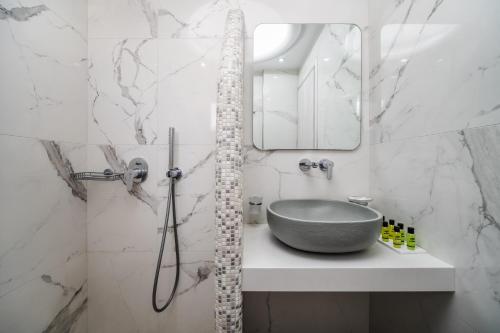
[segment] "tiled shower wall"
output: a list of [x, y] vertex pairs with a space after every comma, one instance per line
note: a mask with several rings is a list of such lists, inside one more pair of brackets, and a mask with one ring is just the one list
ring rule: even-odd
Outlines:
[[85, 167], [86, 119], [87, 26], [86, 16], [87, 0], [77, 0], [70, 3], [62, 0], [25, 2], [2, 0], [0, 4], [0, 154], [2, 163], [0, 177], [0, 333], [47, 332], [86, 332], [87, 287], [86, 282], [86, 205], [87, 195], [84, 184], [70, 180], [69, 171]]
[[388, 1], [370, 2], [370, 23], [373, 38], [370, 42], [371, 58], [370, 71], [371, 191], [376, 200], [374, 206], [386, 215], [416, 227], [419, 243], [431, 253], [456, 267], [456, 294], [371, 294], [371, 332], [497, 332], [500, 325], [500, 260], [498, 255], [500, 248], [500, 175], [500, 94], [500, 22], [498, 18], [500, 2], [492, 0], [469, 1], [463, 0], [450, 1], [416, 0]]
[[[131, 195], [123, 183], [88, 183], [89, 332], [214, 332], [214, 201], [215, 174], [214, 161], [215, 139], [215, 113], [217, 73], [221, 43], [216, 31], [222, 33], [225, 12], [212, 19], [220, 25], [214, 31], [203, 29], [204, 15], [213, 11], [215, 15], [221, 10], [220, 5], [208, 3], [202, 16], [192, 17], [202, 4], [179, 1], [106, 1], [90, 0], [88, 16], [89, 38], [88, 169], [99, 170], [110, 167], [118, 171], [134, 157], [144, 157], [149, 165], [148, 179]], [[165, 312], [158, 314], [153, 311], [151, 297], [154, 273], [166, 208], [168, 152], [168, 130], [170, 126], [176, 128], [175, 162], [184, 172], [184, 176], [177, 186], [176, 198], [179, 228], [181, 267], [180, 283], [175, 301]], [[168, 296], [174, 280], [173, 236], [169, 231], [159, 285], [159, 301], [162, 305]]]

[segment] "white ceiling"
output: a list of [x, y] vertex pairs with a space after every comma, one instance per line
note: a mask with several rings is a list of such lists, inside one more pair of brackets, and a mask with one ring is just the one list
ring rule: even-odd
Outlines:
[[[300, 35], [294, 45], [282, 54], [266, 61], [258, 62], [253, 63], [254, 72], [259, 72], [263, 70], [299, 70], [304, 62], [307, 56], [318, 37], [324, 25], [325, 24], [302, 24], [302, 29]], [[282, 62], [279, 61], [280, 58], [284, 58]]]

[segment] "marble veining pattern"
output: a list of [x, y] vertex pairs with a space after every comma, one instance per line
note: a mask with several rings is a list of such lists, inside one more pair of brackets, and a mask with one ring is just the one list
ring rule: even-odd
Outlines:
[[[87, 184], [90, 224], [95, 220], [104, 227], [97, 238], [89, 238], [89, 249], [95, 240], [101, 246], [89, 252], [89, 305], [91, 332], [124, 332], [172, 330], [176, 332], [213, 332], [214, 276], [213, 265], [213, 227], [205, 223], [213, 221], [213, 182], [214, 156], [209, 157], [215, 141], [209, 109], [215, 103], [216, 63], [227, 10], [238, 5], [246, 12], [248, 32], [259, 22], [291, 21], [307, 10], [309, 21], [324, 22], [326, 11], [334, 21], [358, 22], [362, 11], [352, 10], [358, 2], [340, 5], [335, 1], [319, 1], [316, 7], [305, 1], [290, 6], [287, 1], [217, 1], [211, 2], [131, 1], [127, 2], [90, 0], [89, 5], [89, 55], [92, 60], [87, 67], [86, 19], [72, 13], [66, 1], [34, 2], [0, 1], [0, 34], [5, 46], [0, 68], [6, 78], [0, 85], [1, 114], [0, 124], [2, 152], [16, 159], [16, 174], [30, 175], [22, 185], [5, 182], [6, 174], [2, 174], [3, 211], [9, 211], [0, 233], [0, 326], [10, 332], [47, 330], [84, 282], [86, 255], [82, 237], [85, 233], [85, 201], [72, 193], [72, 188], [58, 173], [40, 140], [54, 141], [75, 170], [87, 169], [83, 163], [81, 145], [67, 142], [86, 142], [87, 126], [77, 126], [88, 118], [89, 164], [98, 171], [109, 165], [99, 144], [122, 151], [121, 161], [127, 161], [138, 152], [156, 156], [157, 175], [141, 187], [159, 202], [156, 215], [148, 204], [129, 194], [121, 183]], [[363, 80], [371, 74], [372, 173], [371, 180], [378, 208], [418, 226], [422, 241], [440, 257], [458, 266], [457, 293], [452, 299], [438, 295], [377, 296], [375, 301], [404, 319], [389, 328], [460, 332], [489, 332], [497, 323], [498, 303], [498, 191], [496, 178], [499, 107], [497, 88], [500, 52], [496, 45], [498, 4], [492, 1], [400, 0], [370, 3], [371, 11], [382, 19], [380, 30], [388, 41], [373, 61], [370, 71], [363, 65]], [[179, 187], [180, 201], [187, 203], [180, 214], [185, 234], [197, 230], [183, 241], [185, 254], [182, 293], [171, 311], [158, 318], [150, 310], [150, 295], [157, 228], [160, 224], [165, 186], [160, 185], [166, 157], [166, 129], [171, 122], [184, 127], [178, 155], [188, 156], [183, 170], [193, 170]], [[248, 148], [245, 154], [245, 195], [262, 194], [263, 185], [279, 188], [263, 195], [268, 202], [281, 197], [310, 195], [307, 189], [318, 186], [321, 196], [332, 197], [366, 193], [368, 159], [364, 145], [349, 156], [332, 152], [304, 157], [326, 157], [335, 160], [334, 183], [326, 183], [322, 173], [303, 175], [295, 167], [303, 152], [262, 152]], [[195, 88], [170, 104], [161, 101], [162, 95], [175, 96], [183, 92], [161, 88], [159, 71], [167, 74], [164, 82]], [[410, 306], [414, 318], [404, 318], [404, 311], [390, 307], [414, 299]], [[87, 68], [92, 74], [89, 80], [89, 108], [81, 92], [87, 89]], [[446, 35], [438, 44], [428, 44], [430, 34]], [[187, 118], [198, 118], [195, 133], [190, 133]], [[86, 1], [71, 2], [85, 15]], [[165, 116], [165, 109], [182, 110], [179, 116]], [[34, 203], [28, 211], [16, 204], [27, 200]], [[106, 246], [109, 237], [118, 234], [122, 239]], [[54, 237], [64, 242], [56, 247], [47, 246]], [[45, 302], [43, 307], [29, 296], [35, 293]], [[85, 287], [73, 303], [77, 309], [81, 302]], [[199, 103], [195, 111], [188, 116], [190, 103]], [[78, 326], [87, 319], [84, 311], [77, 319]], [[196, 303], [197, 317], [185, 315], [191, 310]], [[434, 80], [422, 80], [424, 73], [433, 73]], [[246, 128], [245, 144], [250, 145], [250, 129]], [[24, 308], [23, 318], [15, 317], [18, 308]], [[95, 205], [101, 199], [116, 206]], [[182, 53], [167, 57], [172, 47]], [[156, 103], [165, 103], [160, 112], [153, 108]], [[399, 53], [409, 43], [410, 54]], [[203, 39], [206, 44], [200, 49], [193, 48]], [[145, 230], [138, 243], [132, 238]], [[151, 152], [140, 148], [155, 144]], [[165, 272], [171, 270], [169, 262], [164, 263]], [[199, 92], [195, 101], [187, 97]], [[33, 136], [32, 140], [14, 136]], [[195, 75], [205, 68], [203, 76]], [[422, 163], [422, 170], [413, 166]], [[468, 15], [453, 17], [462, 12]]]
[[156, 116], [157, 104], [157, 60], [158, 45], [156, 40], [152, 39], [90, 39], [89, 46], [89, 138], [90, 143], [113, 144], [153, 144], [157, 137], [157, 120]]
[[[17, 166], [0, 175], [2, 182], [2, 191], [0, 203], [3, 217], [0, 233], [0, 313], [0, 331], [13, 332], [44, 331], [54, 332], [53, 327], [64, 327], [83, 330], [86, 326], [85, 312], [86, 306], [81, 306], [88, 295], [85, 287], [72, 302], [74, 294], [85, 284], [86, 274], [85, 222], [86, 190], [83, 184], [74, 182], [69, 176], [71, 170], [84, 166], [85, 154], [84, 145], [0, 135], [0, 144], [2, 156]], [[18, 203], [29, 202], [29, 209]], [[38, 295], [39, 299], [33, 299], [33, 295]]]
[[56, 316], [49, 325], [42, 333], [50, 333], [71, 332], [75, 323], [83, 313], [87, 310], [87, 306], [88, 298], [86, 297], [86, 293], [84, 289], [86, 289], [86, 285], [82, 285], [79, 289], [75, 291], [68, 303], [60, 310]]
[[[125, 172], [128, 168], [128, 164], [118, 156], [114, 147], [107, 145], [101, 145], [100, 148], [106, 160], [111, 167], [115, 172]], [[150, 194], [142, 187], [140, 183], [134, 184], [131, 192], [130, 193], [138, 199], [148, 205], [153, 211], [153, 212], [157, 213], [159, 203], [157, 198]], [[126, 187], [126, 184], [124, 180], [121, 181]]]
[[[165, 173], [168, 165], [168, 145], [88, 145], [88, 168], [94, 170], [111, 168], [117, 171], [125, 169], [130, 159], [139, 156], [145, 158], [149, 165], [149, 177], [130, 195], [122, 182], [89, 182], [88, 224], [89, 278], [89, 332], [108, 332], [112, 331], [129, 332], [143, 331], [160, 332], [165, 329], [177, 332], [213, 332], [214, 276], [214, 185], [215, 162], [213, 145], [182, 145], [184, 133], [179, 132], [175, 148], [176, 164], [188, 174], [177, 183], [177, 210], [178, 216], [181, 265], [181, 273], [179, 290], [172, 307], [157, 316], [152, 309], [150, 299], [156, 257], [159, 249], [166, 205], [167, 190]], [[164, 302], [169, 292], [175, 274], [173, 236], [170, 231], [167, 235], [165, 254], [160, 279], [159, 301]], [[147, 194], [148, 201], [138, 197], [139, 189]], [[187, 316], [195, 305], [197, 317]], [[150, 203], [155, 203], [156, 211], [151, 208]]]
[[[82, 110], [86, 109], [84, 89], [86, 78], [86, 52], [87, 42], [85, 28], [84, 12], [75, 15], [74, 10], [85, 9], [86, 0], [78, 0], [70, 5], [62, 1], [52, 1], [48, 3], [37, 1], [21, 4], [17, 1], [3, 0], [0, 4], [0, 38], [2, 42], [2, 57], [0, 61], [0, 70], [4, 79], [0, 83], [0, 105], [3, 111], [0, 115], [0, 133], [50, 140], [62, 140], [76, 143], [86, 141], [86, 126], [72, 126], [73, 121], [82, 122], [85, 118]], [[45, 36], [51, 36], [49, 41]]]
[[[452, 295], [413, 294], [405, 296], [405, 302], [412, 305], [411, 311], [402, 311], [391, 305], [400, 302], [398, 295], [380, 294], [371, 298], [371, 332], [387, 332], [386, 318], [377, 308], [396, 314], [390, 326], [409, 332], [433, 331], [446, 332], [495, 332], [500, 325], [498, 318], [500, 285], [498, 256], [500, 236], [499, 218], [500, 182], [496, 170], [500, 167], [499, 152], [499, 99], [494, 87], [500, 84], [498, 72], [499, 46], [491, 41], [498, 39], [498, 21], [493, 13], [500, 9], [497, 2], [485, 0], [472, 4], [466, 1], [429, 0], [425, 1], [385, 1], [370, 5], [370, 11], [379, 19], [372, 26], [371, 48], [380, 51], [371, 53], [371, 121], [371, 144], [370, 172], [371, 191], [376, 200], [373, 205], [387, 216], [416, 227], [419, 243], [434, 255], [456, 266], [456, 292]], [[432, 73], [432, 79], [428, 78], [427, 73]]]
[[70, 172], [85, 167], [85, 144], [87, 137], [86, 120], [87, 116], [86, 89], [87, 65], [86, 0], [68, 2], [58, 0], [25, 2], [2, 0], [0, 4], [0, 38], [2, 46], [0, 93], [0, 152], [3, 158], [11, 163], [11, 167], [0, 172], [0, 208], [2, 215], [0, 226], [0, 332], [66, 332], [83, 333], [87, 331], [86, 244], [86, 207], [87, 193], [84, 184], [71, 179]]
[[48, 157], [50, 161], [54, 167], [57, 171], [58, 176], [62, 178], [72, 190], [72, 194], [85, 202], [87, 201], [87, 191], [85, 185], [81, 181], [73, 179], [71, 175], [74, 171], [70, 161], [65, 157], [61, 150], [61, 148], [56, 142], [43, 140], [41, 142], [45, 149]]
[[[398, 6], [381, 4], [379, 11], [375, 5], [373, 10], [374, 16], [379, 16], [383, 19], [371, 28], [375, 31], [373, 35], [379, 45], [372, 54], [372, 62], [370, 76], [370, 91], [373, 98], [371, 118], [371, 142], [381, 142], [468, 128], [500, 123], [499, 98], [491, 93], [491, 89], [499, 84], [498, 47], [478, 40], [474, 36], [481, 35], [487, 40], [495, 40], [498, 28], [492, 13], [498, 10], [498, 5], [486, 0], [475, 6], [465, 2], [454, 3], [449, 1], [437, 0], [435, 1], [402, 1]], [[433, 80], [420, 80], [421, 68], [425, 68], [434, 73]], [[452, 14], [453, 8], [460, 7], [460, 13]], [[466, 41], [474, 41], [466, 48], [462, 47]], [[483, 28], [476, 22], [487, 22]], [[462, 52], [455, 52], [458, 48]]]

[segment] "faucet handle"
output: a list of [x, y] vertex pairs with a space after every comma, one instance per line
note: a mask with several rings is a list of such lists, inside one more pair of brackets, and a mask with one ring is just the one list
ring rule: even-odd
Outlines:
[[329, 181], [332, 177], [332, 171], [334, 166], [334, 162], [330, 160], [326, 159], [321, 159], [318, 164], [320, 169], [320, 170], [328, 172], [327, 173], [327, 179], [329, 179]]
[[124, 181], [126, 185], [128, 191], [131, 192], [133, 188], [135, 181], [136, 176], [137, 178], [138, 172], [139, 171], [135, 170], [128, 169], [124, 174]]
[[301, 159], [299, 162], [299, 169], [302, 171], [307, 171], [311, 169], [312, 163], [309, 159]]
[[148, 173], [148, 164], [144, 159], [140, 158], [135, 158], [130, 161], [129, 165], [124, 175], [124, 181], [126, 185], [129, 192], [131, 192], [135, 183], [140, 183], [146, 180]]
[[304, 172], [308, 171], [312, 168], [317, 168], [318, 166], [319, 165], [315, 162], [312, 162], [312, 161], [306, 158], [299, 160], [299, 169]]

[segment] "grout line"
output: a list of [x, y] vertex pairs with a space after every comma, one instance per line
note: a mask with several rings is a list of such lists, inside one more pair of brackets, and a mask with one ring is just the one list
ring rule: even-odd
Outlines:
[[74, 144], [83, 145], [87, 145], [87, 143], [85, 142], [81, 142], [65, 140], [60, 140], [52, 138], [34, 137], [19, 135], [4, 133], [0, 133], [0, 136], [10, 137], [22, 139], [29, 139], [38, 141], [43, 140], [50, 141], [54, 141], [60, 143]]
[[374, 143], [370, 143], [369, 146], [375, 146], [385, 144], [400, 142], [408, 141], [414, 139], [424, 138], [427, 137], [443, 135], [460, 132], [461, 131], [474, 130], [478, 130], [484, 128], [499, 126], [500, 126], [500, 123], [496, 123], [494, 124], [490, 124], [471, 127], [467, 127], [458, 129], [448, 130], [445, 131], [426, 134], [419, 135], [408, 137], [401, 138], [380, 142]]

